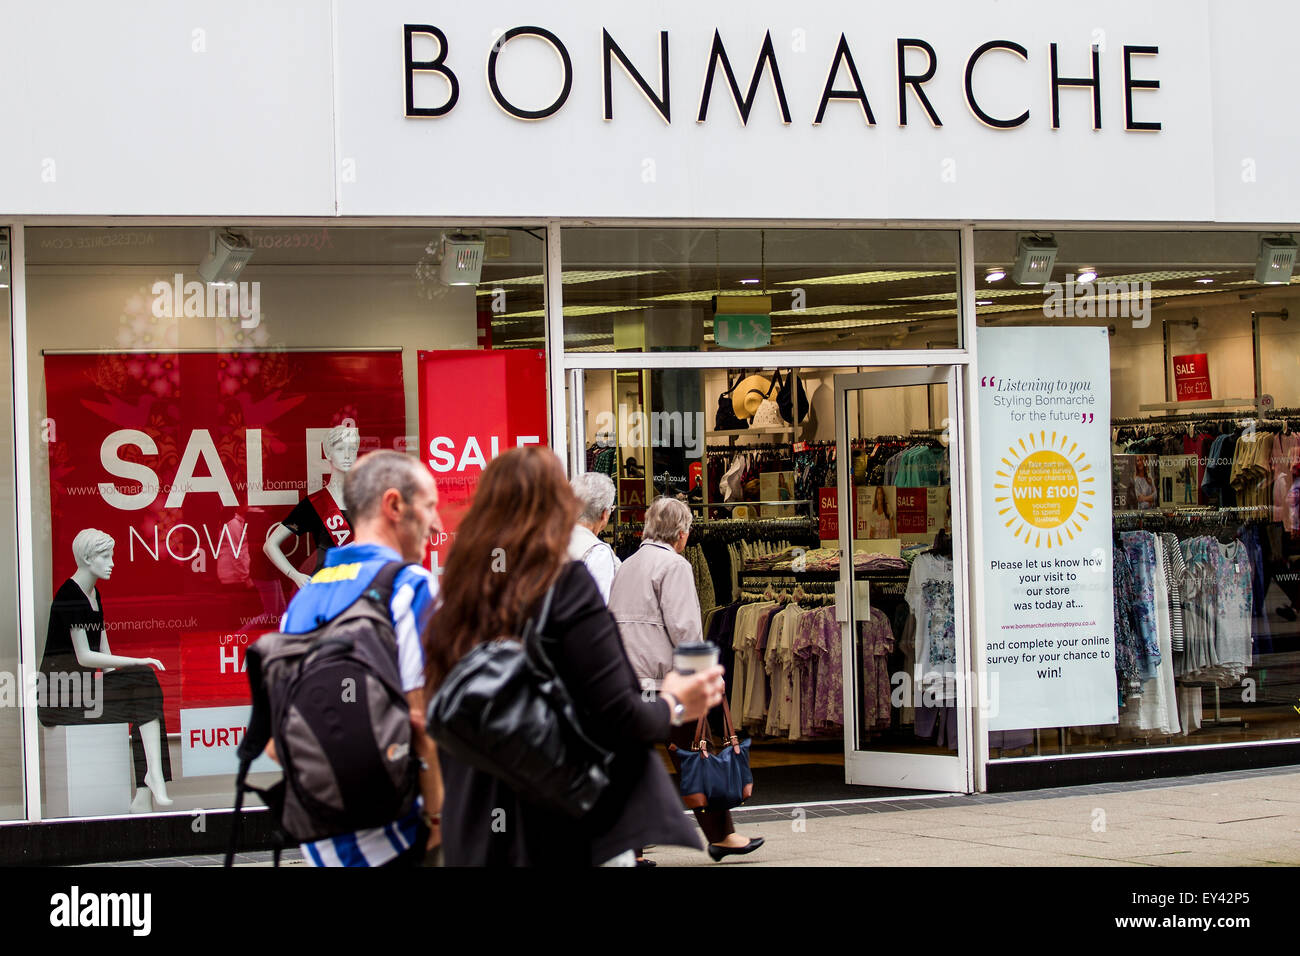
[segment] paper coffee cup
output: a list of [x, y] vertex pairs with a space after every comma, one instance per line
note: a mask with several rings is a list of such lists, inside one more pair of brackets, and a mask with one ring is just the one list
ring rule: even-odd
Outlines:
[[719, 657], [719, 649], [717, 645], [707, 641], [700, 642], [687, 642], [680, 644], [675, 648], [673, 658], [673, 669], [682, 675], [688, 675], [705, 670], [717, 665]]

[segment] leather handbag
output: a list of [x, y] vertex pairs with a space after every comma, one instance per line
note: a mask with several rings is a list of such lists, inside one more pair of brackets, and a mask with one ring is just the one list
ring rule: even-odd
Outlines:
[[789, 375], [783, 376], [777, 390], [776, 400], [782, 419], [787, 423], [796, 424], [802, 421], [808, 413], [809, 405], [807, 396], [801, 380], [792, 371]]
[[728, 380], [728, 389], [719, 395], [718, 406], [715, 418], [715, 431], [746, 429], [749, 425], [746, 421], [737, 417], [734, 408], [732, 394], [736, 384]]
[[503, 638], [476, 646], [455, 665], [429, 701], [426, 727], [438, 746], [457, 759], [503, 781], [522, 798], [579, 819], [591, 810], [609, 784], [608, 770], [613, 755], [597, 745], [583, 732], [572, 700], [545, 651], [541, 637], [553, 598], [554, 584], [546, 593], [537, 618], [526, 623], [521, 638]]
[[722, 703], [725, 735], [722, 748], [710, 753], [711, 739], [707, 723], [707, 715], [701, 717], [692, 739], [692, 749], [688, 752], [672, 747], [679, 757], [680, 791], [686, 808], [732, 809], [752, 796], [753, 780], [749, 762], [750, 739], [740, 741], [735, 730], [725, 696]]

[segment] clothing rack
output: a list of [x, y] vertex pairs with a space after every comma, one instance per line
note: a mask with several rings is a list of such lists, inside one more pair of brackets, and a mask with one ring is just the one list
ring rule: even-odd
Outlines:
[[746, 445], [722, 445], [716, 444], [706, 445], [706, 454], [741, 454], [754, 451], [782, 451], [789, 452], [792, 446], [792, 442], [760, 442]]
[[1110, 423], [1112, 428], [1131, 426], [1156, 426], [1183, 423], [1264, 420], [1276, 420], [1291, 417], [1300, 417], [1300, 409], [1278, 408], [1261, 412], [1257, 411], [1235, 412], [1218, 411], [1206, 412], [1185, 412], [1163, 417], [1146, 417], [1140, 416], [1113, 418]]
[[1222, 529], [1229, 526], [1255, 522], [1264, 522], [1272, 520], [1272, 507], [1268, 505], [1254, 505], [1204, 509], [1125, 511], [1113, 512], [1113, 517], [1116, 530], [1141, 530], [1151, 527], [1170, 530], [1182, 528], [1190, 529], [1198, 527]]

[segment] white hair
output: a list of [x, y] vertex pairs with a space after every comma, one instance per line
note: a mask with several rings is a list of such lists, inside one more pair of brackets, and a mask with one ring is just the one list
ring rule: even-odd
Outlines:
[[643, 540], [658, 541], [671, 544], [675, 543], [680, 533], [689, 531], [692, 521], [692, 515], [687, 505], [674, 497], [663, 496], [656, 499], [650, 506], [646, 513], [643, 529]]
[[571, 485], [582, 506], [578, 519], [581, 522], [599, 521], [607, 511], [612, 510], [615, 497], [615, 486], [609, 476], [600, 472], [584, 472], [571, 479]]
[[114, 539], [105, 532], [92, 528], [87, 528], [80, 531], [75, 537], [72, 544], [72, 551], [78, 567], [83, 567], [96, 555], [113, 550], [115, 543]]

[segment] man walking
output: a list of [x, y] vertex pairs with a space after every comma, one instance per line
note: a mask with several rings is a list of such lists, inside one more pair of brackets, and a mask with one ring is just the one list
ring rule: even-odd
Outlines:
[[442, 789], [434, 743], [425, 733], [424, 664], [420, 635], [436, 594], [436, 581], [421, 564], [430, 535], [442, 529], [436, 487], [430, 473], [417, 460], [393, 451], [376, 451], [362, 457], [345, 477], [344, 498], [354, 531], [353, 543], [327, 551], [323, 569], [293, 597], [281, 623], [281, 632], [297, 634], [315, 630], [345, 610], [363, 593], [386, 563], [399, 560], [411, 563], [394, 580], [390, 609], [396, 635], [398, 664], [402, 687], [410, 707], [413, 749], [421, 761], [420, 786], [422, 799], [406, 817], [385, 825], [301, 845], [305, 861], [315, 866], [417, 866], [425, 854], [442, 842], [439, 830]]

